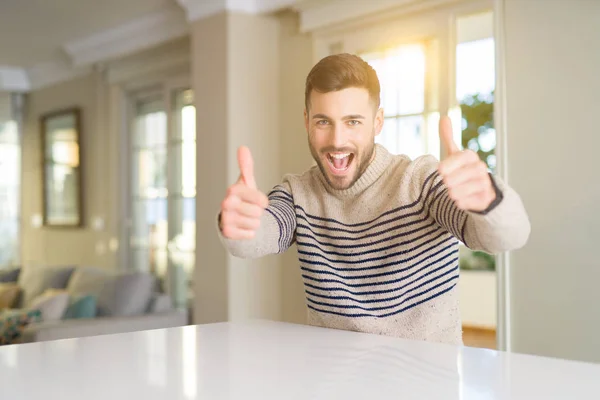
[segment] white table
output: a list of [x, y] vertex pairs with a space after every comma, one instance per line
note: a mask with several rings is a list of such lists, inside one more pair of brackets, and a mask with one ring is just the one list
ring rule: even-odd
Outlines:
[[572, 362], [479, 349], [401, 340], [386, 337], [264, 321], [214, 324], [0, 347], [0, 398], [13, 400], [56, 399], [64, 400], [205, 399], [404, 399], [450, 400], [523, 399], [600, 399], [600, 365]]

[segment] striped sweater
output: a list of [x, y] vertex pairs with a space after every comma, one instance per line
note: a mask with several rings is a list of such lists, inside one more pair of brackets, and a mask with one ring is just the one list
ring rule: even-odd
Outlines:
[[484, 213], [463, 212], [455, 206], [437, 172], [438, 160], [431, 156], [422, 156], [413, 161], [405, 156], [391, 154], [380, 145], [376, 145], [375, 158], [353, 186], [345, 190], [336, 190], [330, 187], [317, 166], [300, 175], [288, 175], [269, 194], [269, 205], [261, 220], [261, 225], [254, 239], [234, 241], [221, 236], [221, 240], [230, 253], [237, 257], [252, 258], [284, 252], [295, 243], [297, 247], [302, 278], [304, 283], [309, 324], [317, 326], [388, 335], [404, 338], [458, 344], [462, 343], [461, 323], [457, 285], [459, 280], [458, 251], [459, 240], [470, 248], [493, 253], [515, 249], [523, 246], [529, 235], [530, 227], [528, 217], [517, 193], [497, 178], [493, 178], [498, 200]]

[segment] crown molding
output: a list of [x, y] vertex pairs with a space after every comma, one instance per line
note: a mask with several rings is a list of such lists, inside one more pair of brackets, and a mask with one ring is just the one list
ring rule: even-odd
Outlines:
[[248, 13], [252, 14], [256, 13], [257, 4], [257, 0], [213, 0], [209, 2], [204, 0], [176, 0], [186, 12], [187, 20], [191, 22], [218, 14], [225, 11], [234, 11]]
[[22, 68], [4, 66], [0, 66], [0, 91], [15, 92], [25, 92], [29, 91], [31, 86], [30, 82], [29, 77], [26, 70]]
[[275, 12], [283, 9], [293, 7], [302, 0], [211, 0], [210, 2], [205, 0], [177, 0], [178, 4], [186, 11], [187, 19], [190, 22], [205, 18], [227, 11], [239, 12], [257, 15]]
[[390, 13], [396, 16], [422, 11], [436, 7], [445, 6], [454, 3], [463, 3], [476, 2], [479, 0], [376, 0], [349, 2], [345, 0], [305, 0], [300, 2], [294, 8], [300, 13], [300, 31], [304, 33], [330, 29], [337, 25], [341, 25], [352, 22], [364, 22], [370, 19], [377, 18], [385, 13]]
[[76, 78], [81, 76], [85, 76], [93, 71], [92, 66], [74, 67], [63, 61], [52, 61], [48, 62], [42, 63], [26, 70], [29, 78], [30, 85], [29, 90], [36, 90]]
[[106, 78], [109, 83], [124, 83], [128, 81], [134, 80], [142, 76], [164, 73], [166, 71], [181, 71], [189, 70], [191, 63], [191, 59], [188, 40], [182, 40], [165, 48], [140, 54], [130, 58], [116, 61], [106, 64], [105, 68]]
[[63, 47], [75, 67], [86, 66], [95, 63], [124, 56], [139, 51], [150, 48], [165, 42], [184, 36], [188, 34], [188, 25], [182, 10], [175, 5], [173, 7], [140, 17], [122, 25], [87, 37], [66, 43]]

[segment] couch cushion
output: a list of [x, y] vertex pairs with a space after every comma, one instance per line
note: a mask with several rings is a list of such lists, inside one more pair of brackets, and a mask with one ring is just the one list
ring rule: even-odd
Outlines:
[[17, 282], [20, 274], [21, 270], [20, 268], [15, 268], [11, 269], [5, 270], [0, 271], [0, 282]]
[[157, 293], [153, 293], [150, 302], [148, 310], [149, 313], [157, 313], [166, 312], [172, 310], [173, 308], [171, 297], [167, 294]]
[[114, 276], [112, 279], [106, 281], [98, 297], [98, 305], [97, 310], [99, 316], [131, 316], [144, 314], [147, 311], [155, 282], [154, 277], [148, 273], [138, 272], [126, 272]]
[[19, 286], [15, 283], [0, 283], [0, 310], [13, 308], [17, 301], [19, 294], [21, 290]]
[[74, 266], [31, 267], [25, 266], [19, 277], [18, 283], [22, 290], [22, 297], [19, 303], [19, 307], [28, 307], [35, 298], [43, 293], [49, 288], [61, 289], [65, 288], [75, 268]]
[[66, 291], [62, 292], [52, 291], [50, 290], [33, 299], [28, 309], [33, 310], [40, 310], [43, 321], [53, 321], [60, 320], [63, 318], [69, 302], [69, 295]]
[[147, 273], [135, 271], [122, 272], [118, 271], [112, 271], [94, 267], [81, 267], [74, 272], [67, 289], [71, 296], [77, 296], [90, 295], [96, 297], [96, 306], [97, 316], [126, 316], [141, 315], [147, 311], [155, 283], [155, 278]]
[[78, 268], [74, 271], [66, 289], [72, 297], [87, 295], [91, 295], [98, 296], [107, 282], [114, 277], [114, 273], [108, 270], [95, 267], [82, 266]]

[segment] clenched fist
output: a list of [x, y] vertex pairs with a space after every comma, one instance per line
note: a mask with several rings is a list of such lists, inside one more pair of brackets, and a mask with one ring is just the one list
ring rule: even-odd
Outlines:
[[236, 240], [253, 238], [260, 225], [260, 220], [263, 212], [268, 205], [268, 199], [266, 195], [258, 190], [254, 177], [253, 162], [250, 150], [246, 147], [240, 147], [238, 151], [238, 162], [240, 170], [240, 176], [237, 182], [228, 188], [226, 196], [221, 205], [221, 209], [219, 221], [219, 226], [224, 237]]
[[487, 165], [482, 161], [476, 153], [470, 150], [461, 151], [453, 140], [451, 123], [448, 117], [442, 117], [440, 120], [439, 132], [441, 143], [446, 150], [447, 158], [441, 162], [438, 169], [444, 183], [448, 189], [449, 196], [455, 203], [458, 208], [463, 210], [479, 212], [486, 210], [491, 203], [496, 199], [496, 192], [487, 169]]

